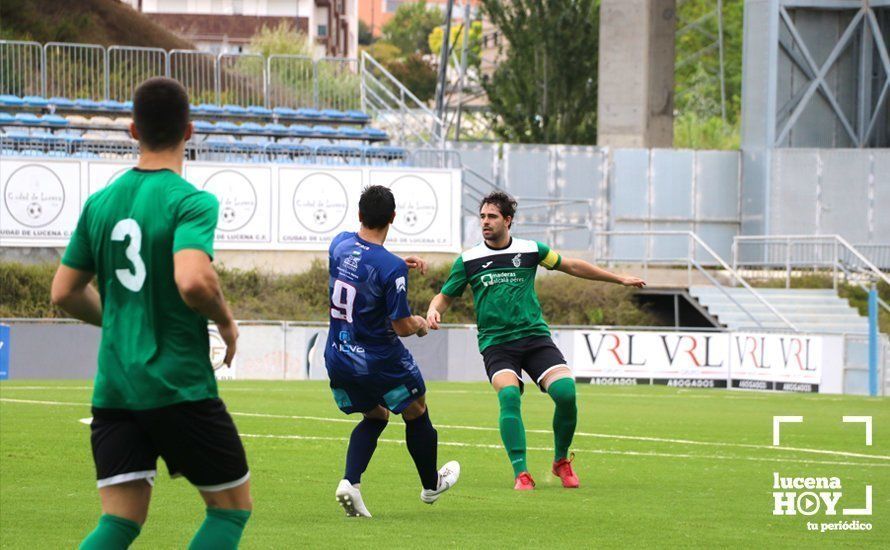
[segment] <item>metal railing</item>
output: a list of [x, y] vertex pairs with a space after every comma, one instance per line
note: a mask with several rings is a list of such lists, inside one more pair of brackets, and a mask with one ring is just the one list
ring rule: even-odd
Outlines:
[[379, 125], [393, 134], [401, 137], [400, 141], [412, 143], [428, 148], [444, 149], [445, 131], [445, 123], [385, 68], [365, 51], [361, 57], [361, 82], [363, 110], [376, 117]]
[[[890, 277], [856, 247], [839, 235], [772, 235], [770, 236], [735, 236], [733, 242], [733, 267], [740, 270], [749, 271], [763, 277], [785, 277], [786, 288], [790, 288], [793, 276], [810, 270], [831, 272], [832, 286], [836, 291], [840, 280], [857, 286], [865, 292], [869, 292], [868, 283], [881, 281], [890, 286]], [[890, 304], [879, 298], [878, 303], [885, 311], [890, 312]]]
[[[736, 299], [709, 269], [717, 269], [722, 276], [729, 278], [731, 286], [739, 285], [751, 296], [787, 327], [796, 332], [800, 331], [789, 319], [775, 308], [761, 293], [756, 290], [732, 267], [695, 233], [690, 231], [604, 231], [597, 234], [594, 243], [594, 261], [609, 264], [624, 262], [642, 263], [644, 279], [648, 277], [649, 267], [653, 265], [675, 266], [682, 265], [686, 267], [687, 286], [693, 286], [693, 273], [697, 272], [716, 288], [745, 314], [753, 323], [756, 328], [763, 329], [764, 324]], [[614, 255], [612, 251], [616, 249], [627, 250], [633, 247], [614, 247], [616, 238], [644, 238], [644, 254]], [[665, 240], [682, 240], [683, 247], [666, 246]], [[661, 241], [663, 249], [674, 252], [655, 254], [660, 248], [655, 248], [656, 240]], [[680, 249], [685, 249], [685, 254], [676, 254]]]
[[165, 76], [177, 79], [186, 87], [193, 103], [228, 104], [251, 106], [352, 110], [362, 108], [364, 94], [362, 74], [363, 64], [356, 58], [322, 58], [315, 60], [304, 56], [219, 53], [182, 49], [169, 50], [115, 45], [106, 48], [101, 45], [51, 42], [43, 45], [36, 42], [0, 40], [0, 94], [22, 96], [34, 95], [79, 99], [124, 101], [132, 99], [132, 93], [139, 83], [152, 76]]

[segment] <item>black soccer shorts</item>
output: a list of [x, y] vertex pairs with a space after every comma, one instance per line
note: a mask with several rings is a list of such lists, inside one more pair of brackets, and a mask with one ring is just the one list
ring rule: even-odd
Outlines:
[[92, 407], [93, 419], [91, 425], [91, 441], [99, 488], [141, 479], [153, 484], [157, 471], [157, 457], [163, 457], [171, 477], [185, 476], [197, 489], [204, 491], [219, 491], [239, 486], [250, 478], [245, 452], [235, 425], [222, 400], [217, 398], [175, 404], [170, 406], [145, 410], [110, 409]]
[[522, 371], [526, 372], [539, 387], [542, 392], [546, 391], [540, 384], [544, 376], [555, 367], [566, 365], [566, 360], [561, 352], [549, 336], [529, 336], [512, 341], [488, 346], [482, 353], [487, 374], [490, 382], [496, 374], [505, 371], [513, 372], [519, 380], [520, 388], [524, 390], [524, 384], [522, 380]]

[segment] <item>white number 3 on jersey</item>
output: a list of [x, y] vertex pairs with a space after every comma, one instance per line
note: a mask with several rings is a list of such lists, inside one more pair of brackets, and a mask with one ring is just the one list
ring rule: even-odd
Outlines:
[[111, 237], [112, 241], [123, 242], [127, 236], [131, 239], [125, 251], [126, 258], [133, 264], [133, 269], [115, 269], [115, 274], [122, 285], [132, 292], [139, 292], [144, 284], [146, 276], [146, 267], [139, 253], [141, 246], [142, 234], [141, 229], [134, 219], [125, 219], [120, 221], [114, 226]]

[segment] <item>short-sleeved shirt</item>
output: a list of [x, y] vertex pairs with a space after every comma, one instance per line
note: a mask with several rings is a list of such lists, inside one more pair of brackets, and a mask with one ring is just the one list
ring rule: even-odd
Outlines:
[[483, 242], [464, 252], [455, 260], [448, 279], [440, 292], [451, 297], [460, 297], [468, 284], [472, 286], [480, 352], [492, 345], [499, 344], [531, 336], [550, 335], [550, 330], [544, 319], [534, 286], [536, 272], [539, 265], [549, 270], [557, 268], [561, 261], [560, 255], [541, 242], [512, 238], [509, 245], [502, 249], [493, 249]]
[[386, 250], [383, 246], [363, 240], [357, 233], [343, 232], [333, 239], [329, 249], [330, 326], [325, 353], [327, 367], [359, 376], [383, 371], [404, 369], [403, 362], [404, 346], [392, 327], [392, 321], [412, 316], [407, 298], [408, 288], [408, 267], [404, 260]]
[[207, 319], [188, 307], [181, 297], [174, 279], [174, 253], [184, 249], [200, 250], [213, 258], [213, 239], [218, 217], [218, 202], [212, 194], [199, 190], [171, 170], [144, 171], [134, 168], [88, 199], [61, 262], [71, 268], [95, 273], [103, 308], [101, 341], [92, 403], [95, 407], [140, 410], [217, 397], [217, 386], [210, 360]]

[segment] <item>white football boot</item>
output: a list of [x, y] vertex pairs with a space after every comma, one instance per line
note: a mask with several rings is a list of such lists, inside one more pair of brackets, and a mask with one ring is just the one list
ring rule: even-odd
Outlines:
[[352, 485], [347, 479], [342, 479], [338, 486], [335, 495], [337, 501], [346, 513], [346, 517], [372, 517], [370, 513], [364, 505], [359, 487]]
[[420, 498], [424, 503], [431, 504], [437, 501], [441, 494], [453, 487], [458, 481], [460, 474], [460, 464], [456, 461], [450, 461], [438, 470], [438, 484], [435, 490], [422, 489]]

